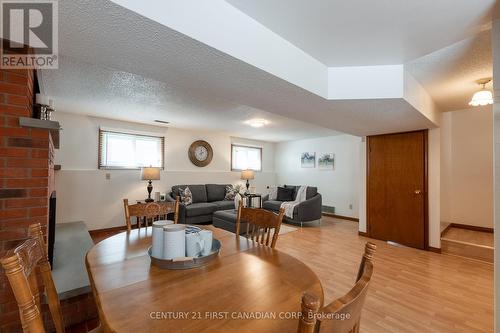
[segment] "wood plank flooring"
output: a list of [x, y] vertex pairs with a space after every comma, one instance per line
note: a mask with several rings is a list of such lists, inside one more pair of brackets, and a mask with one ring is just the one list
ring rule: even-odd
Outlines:
[[[363, 313], [361, 327], [361, 332], [493, 332], [493, 265], [455, 256], [445, 255], [403, 247], [396, 247], [380, 241], [374, 241], [378, 247], [374, 263], [374, 276]], [[323, 218], [322, 227], [307, 228], [284, 235], [278, 239], [277, 249], [285, 251], [306, 263], [317, 273], [325, 289], [325, 303], [344, 294], [352, 287], [364, 244], [369, 239], [357, 235], [357, 223], [327, 218]]]
[[[428, 332], [493, 332], [493, 265], [465, 258], [402, 247], [391, 246], [384, 242], [373, 240], [378, 247], [374, 263], [374, 275], [363, 312], [361, 324], [361, 332], [379, 332], [390, 333], [413, 332], [417, 333]], [[368, 239], [357, 234], [358, 223], [324, 217], [321, 227], [306, 227], [280, 236], [276, 248], [300, 259], [314, 270], [323, 284], [326, 303], [346, 293], [353, 285], [364, 244]], [[93, 235], [97, 240], [100, 235]]]
[[451, 227], [444, 232], [441, 237], [441, 245], [443, 253], [457, 255], [493, 263], [494, 259], [494, 234], [487, 232]]
[[442, 238], [474, 244], [491, 247], [494, 247], [494, 234], [490, 232], [479, 231], [460, 228], [454, 227], [450, 227], [442, 234]]

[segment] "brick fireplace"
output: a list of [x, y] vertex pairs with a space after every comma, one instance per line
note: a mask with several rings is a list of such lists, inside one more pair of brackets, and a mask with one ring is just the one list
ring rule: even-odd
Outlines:
[[[20, 123], [20, 118], [33, 116], [34, 95], [37, 91], [36, 73], [32, 70], [10, 70], [0, 69], [0, 257], [26, 238], [28, 225], [35, 223], [41, 223], [46, 234], [49, 217], [49, 200], [51, 195], [55, 190], [54, 163], [54, 141], [50, 130], [37, 128], [23, 127]], [[3, 270], [0, 267], [0, 332], [21, 332], [18, 308]], [[86, 294], [62, 302], [63, 314], [67, 326], [97, 317], [94, 303], [91, 294]], [[47, 328], [51, 329], [52, 323], [45, 306], [43, 310]]]
[[[14, 247], [27, 236], [27, 227], [34, 223], [41, 223], [45, 230], [48, 222], [48, 210], [49, 194], [54, 190], [54, 183], [53, 160], [54, 150], [48, 130], [42, 129], [22, 128], [19, 123], [19, 117], [32, 117], [35, 85], [35, 74], [33, 70], [10, 70], [0, 69], [0, 201], [0, 251], [2, 256], [8, 250]], [[3, 271], [0, 277], [0, 331], [8, 331], [13, 329], [17, 326], [18, 318], [17, 306]]]

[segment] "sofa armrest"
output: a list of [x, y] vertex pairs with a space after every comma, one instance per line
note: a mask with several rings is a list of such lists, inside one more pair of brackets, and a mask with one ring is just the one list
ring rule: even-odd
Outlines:
[[303, 222], [317, 220], [322, 217], [322, 196], [318, 193], [313, 197], [307, 200], [300, 203], [297, 207], [297, 214], [298, 220]]
[[170, 202], [174, 202], [176, 201], [175, 198], [172, 197], [171, 193], [167, 193], [165, 196], [166, 201]]
[[269, 199], [269, 194], [265, 195], [262, 197], [262, 202], [268, 201]]

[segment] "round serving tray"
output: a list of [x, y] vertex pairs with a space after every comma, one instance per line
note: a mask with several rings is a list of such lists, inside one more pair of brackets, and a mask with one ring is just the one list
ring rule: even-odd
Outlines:
[[221, 248], [221, 244], [220, 241], [214, 238], [212, 242], [212, 250], [210, 254], [206, 256], [194, 257], [185, 257], [170, 259], [163, 259], [152, 257], [151, 252], [151, 247], [148, 248], [148, 254], [151, 260], [151, 264], [160, 268], [165, 269], [177, 270], [194, 268], [202, 266], [208, 264], [209, 262], [217, 257]]

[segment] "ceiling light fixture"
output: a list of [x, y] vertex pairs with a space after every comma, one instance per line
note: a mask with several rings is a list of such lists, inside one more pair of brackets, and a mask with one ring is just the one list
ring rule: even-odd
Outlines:
[[265, 119], [257, 118], [256, 119], [252, 119], [245, 122], [247, 124], [253, 127], [258, 128], [262, 127], [270, 123]]
[[171, 122], [160, 120], [154, 120], [155, 122], [163, 124], [168, 124]]
[[485, 78], [487, 79], [482, 79], [477, 81], [477, 83], [483, 86], [481, 90], [476, 92], [469, 103], [469, 105], [474, 106], [481, 106], [493, 104], [493, 95], [491, 90], [485, 88], [485, 85], [491, 81], [491, 78]]

